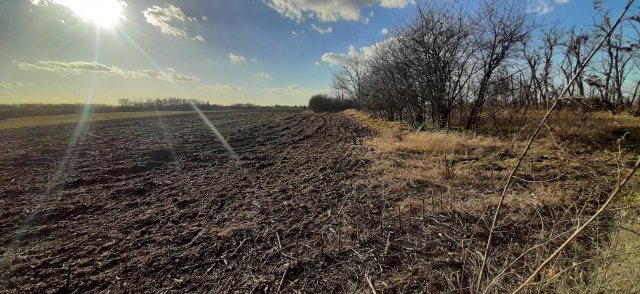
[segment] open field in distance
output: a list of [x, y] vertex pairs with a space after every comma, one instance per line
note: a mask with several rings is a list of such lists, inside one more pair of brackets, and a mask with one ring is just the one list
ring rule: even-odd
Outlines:
[[[47, 126], [69, 124], [78, 124], [82, 118], [82, 114], [68, 114], [66, 115], [34, 116], [33, 117], [13, 118], [12, 119], [0, 120], [0, 130], [5, 129], [10, 129], [31, 127]], [[187, 111], [163, 111], [155, 112], [151, 111], [149, 112], [122, 112], [100, 113], [92, 113], [88, 116], [88, 120], [93, 122], [137, 118], [160, 116], [164, 116], [194, 113]]]

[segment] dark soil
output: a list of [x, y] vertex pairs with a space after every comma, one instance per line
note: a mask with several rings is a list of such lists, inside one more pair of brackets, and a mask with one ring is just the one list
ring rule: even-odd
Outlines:
[[[331, 239], [347, 211], [365, 213], [373, 208], [359, 206], [368, 195], [359, 192], [353, 181], [364, 172], [367, 162], [361, 155], [365, 151], [360, 142], [371, 132], [341, 116], [292, 113], [218, 113], [208, 115], [238, 156], [234, 158], [196, 115], [89, 123], [81, 133], [72, 125], [11, 130], [0, 132], [0, 290], [12, 292], [164, 291], [259, 292], [290, 288], [312, 291], [346, 290], [354, 286], [344, 282], [362, 283], [363, 277], [347, 271], [354, 252], [347, 245], [349, 237], [345, 234], [341, 250], [323, 253], [323, 240]], [[74, 142], [74, 133], [80, 133]]]

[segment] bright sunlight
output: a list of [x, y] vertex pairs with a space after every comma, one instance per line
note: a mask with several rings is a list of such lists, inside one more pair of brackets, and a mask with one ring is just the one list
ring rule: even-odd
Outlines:
[[57, 3], [67, 7], [72, 10], [75, 15], [102, 28], [110, 28], [116, 25], [124, 18], [123, 9], [126, 5], [126, 3], [119, 0], [58, 0]]

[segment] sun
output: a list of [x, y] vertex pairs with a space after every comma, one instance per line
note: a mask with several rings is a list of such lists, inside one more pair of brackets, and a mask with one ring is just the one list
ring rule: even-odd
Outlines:
[[124, 19], [123, 11], [126, 6], [125, 2], [118, 0], [57, 0], [56, 3], [68, 7], [76, 16], [94, 24], [99, 27], [106, 28], [110, 28], [114, 26]]

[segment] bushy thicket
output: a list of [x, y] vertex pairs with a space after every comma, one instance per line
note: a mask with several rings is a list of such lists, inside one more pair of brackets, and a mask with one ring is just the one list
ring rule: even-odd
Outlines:
[[319, 94], [311, 97], [309, 101], [309, 107], [312, 111], [317, 112], [339, 112], [351, 108], [355, 107], [354, 101], [332, 97], [323, 94]]
[[[336, 96], [346, 98], [382, 118], [405, 121], [416, 129], [449, 127], [453, 124], [473, 130], [482, 125], [503, 123], [506, 116], [510, 122], [532, 108], [543, 108], [558, 97], [561, 90], [577, 72], [583, 62], [612, 25], [608, 10], [601, 7], [601, 1], [594, 1], [594, 25], [581, 27], [540, 26], [534, 23], [532, 14], [527, 12], [527, 1], [513, 0], [485, 0], [469, 5], [464, 1], [427, 1], [416, 4], [416, 14], [412, 21], [398, 28], [384, 40], [358, 51], [351, 49], [340, 71], [334, 74], [333, 87]], [[569, 90], [570, 101], [580, 101], [567, 106], [580, 105], [599, 110], [617, 110], [630, 108], [638, 100], [640, 83], [639, 68], [640, 62], [638, 41], [640, 34], [637, 26], [640, 16], [627, 17], [598, 50], [593, 60]]]

